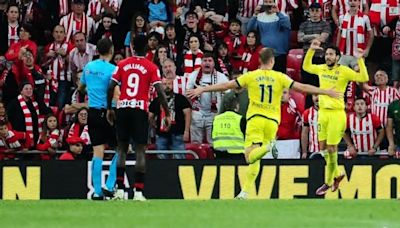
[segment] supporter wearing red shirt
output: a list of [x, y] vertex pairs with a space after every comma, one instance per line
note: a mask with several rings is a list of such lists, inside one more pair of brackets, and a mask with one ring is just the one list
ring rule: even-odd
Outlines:
[[36, 43], [31, 40], [30, 40], [32, 36], [33, 32], [33, 29], [31, 25], [27, 24], [24, 24], [20, 26], [19, 31], [19, 36], [20, 40], [16, 43], [12, 44], [9, 48], [5, 56], [8, 61], [14, 61], [14, 62], [21, 59], [23, 54], [19, 51], [22, 49], [29, 49], [32, 51], [34, 59], [36, 59], [37, 50], [37, 46]]
[[8, 127], [9, 123], [7, 121], [1, 120], [0, 121], [0, 160], [9, 159], [15, 158], [15, 154], [10, 154], [10, 152], [14, 152], [23, 150], [27, 150], [30, 146], [32, 142], [31, 139], [27, 133], [10, 130]]
[[258, 69], [259, 65], [260, 65], [259, 58], [259, 52], [262, 48], [262, 46], [260, 43], [259, 33], [253, 30], [248, 32], [246, 40], [246, 44], [244, 46], [244, 50], [242, 54], [241, 64], [239, 69], [241, 73], [244, 73]]
[[299, 139], [300, 137], [300, 132], [301, 116], [303, 111], [302, 108], [298, 107], [297, 106], [294, 100], [295, 99], [290, 98], [289, 90], [285, 89], [283, 93], [282, 99], [281, 110], [281, 122], [278, 128], [277, 136], [279, 141], [280, 140]]
[[78, 137], [74, 136], [67, 138], [68, 148], [68, 150], [63, 154], [59, 157], [59, 160], [76, 160], [78, 155], [80, 155], [82, 151], [84, 143], [82, 139]]
[[228, 47], [228, 52], [230, 59], [232, 65], [234, 70], [238, 70], [240, 68], [242, 56], [241, 55], [243, 51], [245, 43], [246, 43], [246, 38], [241, 32], [241, 21], [237, 19], [232, 19], [230, 22], [228, 35], [224, 38], [224, 43], [226, 43]]

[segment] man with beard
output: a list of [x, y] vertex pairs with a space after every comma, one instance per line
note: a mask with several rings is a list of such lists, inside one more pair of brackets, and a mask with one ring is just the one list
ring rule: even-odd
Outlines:
[[[163, 82], [164, 91], [166, 95], [168, 106], [171, 116], [171, 127], [166, 129], [165, 122], [165, 113], [162, 109], [158, 97], [151, 102], [149, 109], [149, 114], [150, 122], [156, 129], [156, 142], [157, 150], [185, 150], [184, 142], [189, 140], [189, 132], [191, 117], [191, 107], [189, 101], [181, 94], [174, 93], [173, 88], [173, 80], [165, 78]], [[185, 159], [185, 155], [181, 154], [174, 154], [173, 159]], [[157, 156], [161, 159], [166, 159], [167, 157], [164, 153]]]
[[[192, 102], [193, 111], [192, 114], [192, 121], [190, 129], [191, 139], [191, 143], [202, 143], [205, 136], [208, 143], [212, 143], [211, 132], [212, 125], [215, 115], [220, 111], [222, 100], [222, 92], [208, 92], [210, 93], [205, 93], [198, 97], [193, 97]], [[228, 82], [227, 77], [222, 73], [218, 72], [215, 68], [215, 62], [212, 53], [205, 53], [202, 59], [201, 68], [202, 69], [193, 71], [189, 76], [187, 89], [192, 89], [205, 86]]]
[[[327, 96], [319, 96], [319, 115], [318, 119], [320, 148], [322, 153], [326, 161], [325, 172], [325, 182], [316, 192], [317, 195], [324, 195], [331, 187], [333, 192], [337, 190], [340, 182], [344, 177], [344, 173], [340, 172], [337, 161], [338, 155], [338, 146], [346, 128], [346, 119], [345, 106], [343, 97], [335, 98], [331, 98]], [[303, 69], [309, 73], [318, 75], [321, 89], [328, 89], [332, 88], [336, 91], [342, 94], [345, 92], [348, 82], [352, 81], [361, 82], [367, 82], [369, 78], [367, 70], [363, 59], [364, 51], [359, 48], [356, 53], [357, 63], [361, 71], [356, 72], [345, 66], [339, 65], [340, 51], [338, 47], [330, 46], [325, 49], [325, 60], [326, 64], [322, 64], [318, 65], [312, 64], [312, 59], [316, 49], [321, 50], [320, 41], [316, 39], [312, 42], [303, 62]]]

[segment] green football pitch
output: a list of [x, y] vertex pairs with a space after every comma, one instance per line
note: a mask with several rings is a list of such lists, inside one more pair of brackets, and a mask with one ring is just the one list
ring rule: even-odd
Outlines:
[[400, 209], [399, 200], [302, 200], [250, 200], [246, 201], [232, 200], [189, 201], [179, 200], [149, 200], [145, 202], [125, 201], [106, 201], [102, 202], [85, 200], [53, 200], [31, 201], [0, 201], [0, 227], [7, 227], [135, 227], [246, 227], [364, 227], [400, 227]]

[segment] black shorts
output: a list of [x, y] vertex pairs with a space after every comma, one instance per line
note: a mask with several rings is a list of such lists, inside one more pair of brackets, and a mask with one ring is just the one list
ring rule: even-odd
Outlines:
[[118, 141], [125, 142], [131, 142], [131, 140], [137, 144], [147, 144], [148, 140], [148, 131], [149, 127], [148, 118], [148, 113], [140, 109], [124, 108], [122, 109], [117, 109], [116, 114], [116, 125], [117, 135]]
[[117, 145], [116, 144], [116, 135], [115, 128], [108, 123], [106, 116], [107, 110], [105, 109], [99, 109], [89, 108], [88, 117], [88, 127], [89, 135], [91, 140], [91, 144], [92, 146], [96, 146], [100, 145], [107, 144], [112, 147]]

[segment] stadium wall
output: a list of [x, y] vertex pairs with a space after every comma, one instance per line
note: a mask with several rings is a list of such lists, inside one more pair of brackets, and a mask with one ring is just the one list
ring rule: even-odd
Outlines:
[[[247, 166], [243, 162], [210, 160], [150, 160], [148, 164], [145, 185], [145, 196], [150, 199], [187, 199], [191, 200], [200, 199], [232, 199], [239, 191], [240, 187], [244, 182]], [[24, 199], [89, 199], [93, 191], [91, 183], [91, 163], [82, 161], [48, 161], [44, 162], [4, 161], [0, 164], [0, 197], [7, 200]], [[271, 199], [316, 198], [314, 192], [323, 182], [323, 176], [324, 164], [322, 160], [264, 160], [256, 185], [252, 190], [250, 198], [259, 199]], [[341, 168], [346, 171], [347, 177], [343, 180], [339, 191], [334, 193], [329, 192], [324, 198], [331, 199], [367, 199], [376, 198], [381, 199], [400, 198], [400, 160], [366, 160], [344, 160], [340, 162]], [[129, 162], [125, 186], [130, 186], [133, 181], [134, 160]], [[106, 163], [103, 173], [103, 182], [108, 173], [108, 163]], [[132, 192], [126, 192], [126, 198], [132, 198]]]

